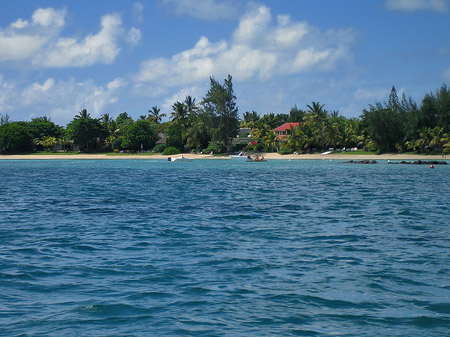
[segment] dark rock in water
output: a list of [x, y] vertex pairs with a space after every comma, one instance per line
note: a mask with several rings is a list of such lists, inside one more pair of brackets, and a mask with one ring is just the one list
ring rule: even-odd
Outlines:
[[447, 162], [445, 161], [429, 161], [418, 160], [411, 162], [407, 161], [393, 162], [387, 162], [390, 164], [403, 164], [422, 165], [447, 165]]
[[374, 160], [370, 160], [372, 161], [367, 160], [355, 161], [351, 160], [343, 163], [363, 164], [375, 164], [378, 163]]

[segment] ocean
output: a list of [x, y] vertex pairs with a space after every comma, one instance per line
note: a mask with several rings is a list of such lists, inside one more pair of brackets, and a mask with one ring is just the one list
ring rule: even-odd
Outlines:
[[274, 160], [259, 164], [230, 160], [198, 160], [191, 162], [171, 162], [159, 160], [0, 160], [0, 336], [448, 336], [450, 332], [450, 165], [388, 165], [384, 160], [374, 165], [347, 164], [337, 160]]

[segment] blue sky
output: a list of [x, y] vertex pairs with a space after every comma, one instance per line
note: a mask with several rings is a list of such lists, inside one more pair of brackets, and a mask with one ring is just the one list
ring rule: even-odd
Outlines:
[[426, 93], [437, 90], [441, 85], [450, 83], [450, 0], [262, 0], [258, 1], [220, 0], [85, 1], [51, 0], [0, 1], [0, 113], [9, 115], [12, 120], [25, 120], [46, 115], [56, 123], [65, 126], [84, 107], [96, 118], [107, 112], [114, 117], [124, 111], [136, 119], [155, 105], [170, 115], [172, 104], [190, 94], [199, 103], [209, 88], [209, 75], [221, 81], [231, 73], [240, 114], [254, 110], [259, 113], [288, 113], [293, 105], [304, 108], [313, 101], [319, 101], [329, 110], [337, 110], [346, 117], [359, 117], [364, 108], [377, 101], [385, 101], [392, 86], [419, 102]]

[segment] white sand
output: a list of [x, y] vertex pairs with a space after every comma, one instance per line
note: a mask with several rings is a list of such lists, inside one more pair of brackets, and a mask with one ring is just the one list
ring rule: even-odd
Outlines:
[[[319, 154], [282, 155], [275, 153], [263, 153], [262, 155], [269, 160], [327, 160], [331, 159], [346, 160], [375, 160], [379, 161], [384, 160], [389, 160], [393, 161], [402, 160], [446, 160], [446, 158], [439, 155], [420, 155], [398, 154], [365, 155], [347, 154], [331, 154], [323, 156]], [[167, 160], [168, 156], [161, 155], [123, 154], [117, 155], [95, 154], [69, 154], [41, 155], [31, 154], [29, 155], [0, 155], [0, 160], [41, 160], [56, 159], [61, 160], [65, 159], [76, 160], [84, 160], [88, 159], [92, 160], [99, 159], [115, 160], [132, 159], [163, 159]], [[218, 156], [194, 154], [184, 154], [185, 157], [189, 158], [202, 159], [229, 160], [230, 156]], [[170, 157], [176, 157], [180, 155], [173, 155]]]

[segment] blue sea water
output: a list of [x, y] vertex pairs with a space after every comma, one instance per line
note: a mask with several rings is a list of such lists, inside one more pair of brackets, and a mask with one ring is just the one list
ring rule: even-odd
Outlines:
[[437, 336], [450, 336], [450, 225], [449, 220], [450, 166], [388, 165], [384, 162], [373, 165], [354, 165], [336, 161], [269, 161], [265, 163], [247, 163], [242, 161], [202, 160], [187, 163], [158, 160], [2, 160], [0, 167], [0, 336]]

